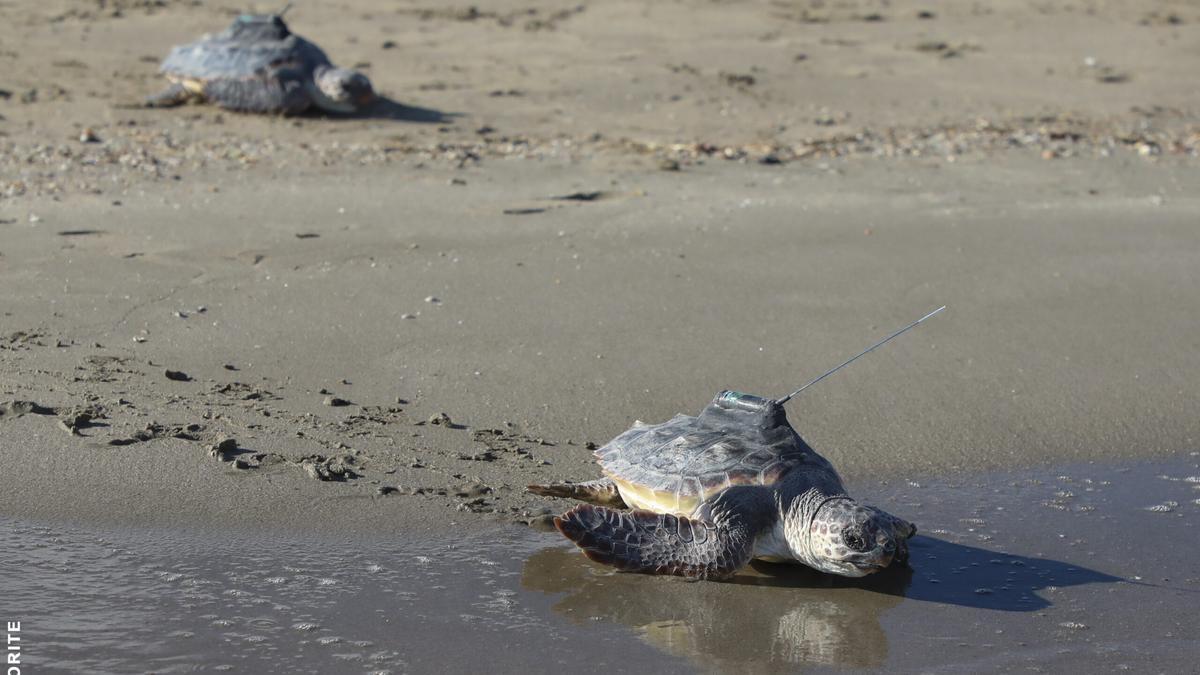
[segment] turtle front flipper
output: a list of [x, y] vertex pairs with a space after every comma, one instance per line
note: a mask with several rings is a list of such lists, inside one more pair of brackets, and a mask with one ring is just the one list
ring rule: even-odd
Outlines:
[[593, 504], [620, 509], [629, 508], [621, 496], [614, 481], [608, 477], [580, 483], [555, 483], [547, 485], [528, 485], [527, 490], [532, 493], [544, 496], [575, 499]]
[[162, 91], [145, 99], [143, 104], [147, 107], [173, 107], [181, 105], [185, 103], [195, 95], [192, 92], [182, 85], [178, 83], [173, 83]]
[[729, 578], [751, 558], [754, 534], [739, 523], [722, 527], [707, 521], [643, 510], [621, 511], [584, 504], [573, 508], [554, 522], [559, 531], [581, 548], [587, 557], [594, 561], [613, 566], [623, 571], [682, 576], [695, 580]]

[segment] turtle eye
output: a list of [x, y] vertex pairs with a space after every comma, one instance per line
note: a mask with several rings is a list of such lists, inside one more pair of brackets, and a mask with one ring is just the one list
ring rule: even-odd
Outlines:
[[854, 551], [860, 552], [864, 552], [868, 550], [867, 544], [861, 533], [848, 529], [843, 532], [843, 541], [847, 547]]

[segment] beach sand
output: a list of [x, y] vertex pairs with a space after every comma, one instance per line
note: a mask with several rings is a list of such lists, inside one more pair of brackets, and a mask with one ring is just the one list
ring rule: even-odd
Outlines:
[[[1147, 166], [1138, 158], [1059, 162], [1050, 182], [1041, 159], [1010, 157], [952, 167], [843, 162], [835, 169], [705, 165], [686, 172], [600, 171], [563, 164], [510, 162], [453, 172], [430, 169], [405, 178], [367, 170], [207, 189], [180, 182], [113, 207], [105, 197], [78, 197], [40, 204], [38, 224], [15, 223], [7, 246], [5, 396], [57, 411], [1, 418], [9, 514], [188, 523], [242, 521], [406, 531], [412, 525], [438, 530], [449, 517], [486, 527], [491, 516], [458, 513], [459, 508], [526, 520], [548, 503], [522, 492], [526, 483], [597, 476], [587, 442], [601, 444], [633, 423], [695, 412], [724, 387], [778, 397], [941, 303], [950, 309], [787, 404], [795, 427], [848, 477], [912, 476], [1052, 462], [1171, 454], [1193, 448], [1200, 432], [1192, 409], [1197, 396], [1196, 219], [1200, 203], [1181, 183], [1178, 166]], [[360, 479], [324, 482], [310, 479], [305, 463], [347, 465]], [[596, 202], [558, 202], [546, 198], [597, 187], [612, 195]], [[96, 416], [72, 433], [57, 422], [82, 412]], [[209, 450], [223, 437], [237, 441], [221, 462]], [[540, 214], [504, 215], [515, 204], [539, 204]], [[381, 486], [401, 489], [377, 499]]]

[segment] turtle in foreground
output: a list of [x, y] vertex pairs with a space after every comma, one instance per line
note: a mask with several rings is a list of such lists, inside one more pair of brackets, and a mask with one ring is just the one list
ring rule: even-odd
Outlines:
[[789, 423], [782, 405], [808, 387], [939, 312], [942, 308], [898, 331], [778, 401], [731, 391], [720, 392], [698, 416], [679, 415], [656, 426], [639, 422], [595, 452], [605, 477], [588, 482], [528, 486], [534, 494], [586, 501], [554, 519], [555, 527], [593, 560], [628, 571], [706, 579], [729, 578], [752, 558], [778, 562], [797, 562], [827, 573], [857, 578], [908, 561], [907, 541], [917, 530], [912, 523], [851, 499], [832, 465], [805, 443]]
[[146, 104], [153, 107], [175, 106], [193, 100], [210, 102], [233, 111], [294, 115], [314, 107], [336, 113], [354, 113], [377, 98], [367, 77], [356, 71], [334, 67], [324, 52], [313, 43], [291, 32], [279, 14], [257, 15], [240, 15], [224, 32], [204, 35], [200, 40], [173, 48], [159, 69], [171, 83], [166, 90], [146, 100]]
[[555, 519], [555, 526], [591, 559], [623, 570], [706, 579], [729, 578], [753, 557], [776, 562], [798, 562], [828, 573], [858, 578], [907, 560], [907, 541], [917, 530], [911, 523], [849, 498], [833, 466], [808, 446], [788, 423], [783, 407], [777, 401], [724, 390], [696, 417], [681, 414], [660, 425], [638, 423], [595, 452], [606, 477], [588, 482], [528, 486], [532, 493], [587, 501]]

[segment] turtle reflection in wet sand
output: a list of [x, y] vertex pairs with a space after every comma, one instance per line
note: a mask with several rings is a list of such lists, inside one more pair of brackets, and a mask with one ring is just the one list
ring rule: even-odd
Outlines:
[[908, 541], [917, 531], [912, 523], [851, 499], [832, 465], [804, 442], [788, 422], [783, 405], [804, 390], [945, 309], [945, 305], [883, 339], [782, 398], [776, 400], [729, 391], [720, 392], [698, 416], [678, 415], [666, 422], [650, 426], [639, 422], [595, 452], [605, 476], [590, 482], [528, 486], [531, 493], [586, 501], [554, 520], [555, 526], [591, 559], [625, 571], [682, 576], [691, 579], [729, 579], [753, 557], [774, 562], [796, 562], [836, 576], [859, 577], [908, 561]]
[[627, 571], [681, 576], [694, 579], [723, 579], [731, 577], [752, 558], [778, 562], [797, 562], [830, 574], [860, 577], [908, 560], [907, 540], [917, 531], [913, 524], [850, 498], [833, 466], [804, 442], [787, 421], [782, 402], [724, 390], [696, 417], [681, 414], [660, 425], [638, 423], [595, 452], [606, 477], [592, 482], [528, 486], [532, 493], [587, 501], [555, 519], [555, 526], [591, 559]]
[[694, 660], [703, 672], [795, 672], [797, 666], [878, 667], [886, 660], [890, 642], [879, 617], [900, 604], [913, 575], [908, 568], [860, 580], [830, 578], [800, 566], [778, 566], [751, 562], [734, 583], [703, 584], [681, 593], [669, 586], [642, 583], [647, 579], [596, 574], [565, 549], [557, 547], [541, 550], [526, 560], [521, 577], [522, 588], [553, 595], [552, 611], [580, 626], [602, 620], [631, 627], [648, 643], [668, 653]]

